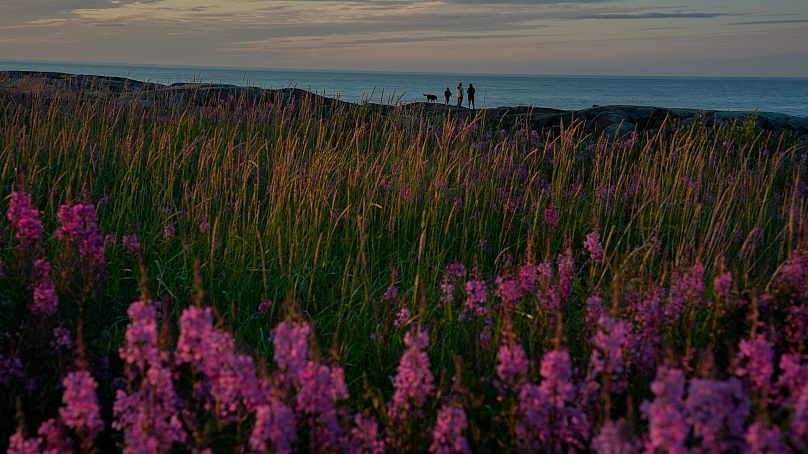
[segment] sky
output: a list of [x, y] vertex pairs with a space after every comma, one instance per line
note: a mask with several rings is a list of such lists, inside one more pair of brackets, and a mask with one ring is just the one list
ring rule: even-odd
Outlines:
[[308, 69], [535, 74], [713, 76], [808, 76], [808, 0], [496, 0], [357, 0], [348, 2], [303, 0], [0, 0], [0, 59], [9, 60]]

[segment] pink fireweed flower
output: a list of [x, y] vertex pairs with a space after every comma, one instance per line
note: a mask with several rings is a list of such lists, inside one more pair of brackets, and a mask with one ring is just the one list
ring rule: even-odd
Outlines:
[[487, 314], [487, 310], [486, 303], [488, 296], [485, 282], [480, 280], [471, 280], [466, 282], [466, 289], [465, 312], [469, 312], [475, 316], [482, 317]]
[[310, 332], [310, 325], [306, 323], [280, 322], [272, 332], [272, 339], [274, 346], [274, 353], [275, 361], [279, 368], [285, 380], [297, 381], [301, 373], [306, 366], [309, 353], [308, 337]]
[[139, 238], [137, 234], [130, 234], [128, 235], [124, 235], [122, 239], [122, 243], [127, 250], [134, 252], [140, 250], [141, 244]]
[[571, 248], [567, 248], [564, 253], [558, 255], [557, 259], [558, 275], [558, 296], [560, 299], [560, 303], [555, 308], [560, 309], [565, 306], [570, 294], [572, 283], [574, 276], [574, 262]]
[[719, 275], [714, 278], [714, 287], [717, 295], [721, 298], [723, 302], [727, 302], [730, 298], [731, 287], [732, 281], [732, 276], [731, 272], [726, 272]]
[[688, 389], [688, 395], [685, 405], [688, 422], [693, 425], [695, 438], [701, 439], [703, 447], [710, 452], [726, 452], [741, 451], [743, 447], [744, 423], [749, 411], [749, 403], [740, 381], [734, 378], [726, 381], [691, 379]]
[[297, 440], [297, 432], [294, 411], [282, 402], [276, 399], [270, 399], [268, 402], [257, 407], [255, 424], [249, 439], [249, 445], [252, 453], [267, 453], [271, 452], [280, 454], [292, 452], [293, 446]]
[[463, 433], [467, 426], [467, 422], [465, 413], [462, 407], [449, 405], [445, 405], [440, 409], [435, 426], [432, 432], [432, 442], [429, 448], [430, 454], [439, 454], [472, 453], [467, 440]]
[[58, 298], [55, 285], [50, 275], [51, 270], [51, 266], [48, 261], [41, 259], [37, 259], [34, 263], [34, 277], [33, 300], [31, 307], [31, 311], [34, 315], [46, 317], [54, 315], [57, 311], [58, 307]]
[[449, 282], [448, 278], [444, 278], [440, 285], [441, 294], [440, 301], [440, 305], [451, 305], [454, 301], [454, 293], [455, 289], [454, 285]]
[[498, 276], [495, 281], [497, 288], [494, 295], [502, 299], [504, 307], [509, 310], [515, 309], [518, 304], [520, 296], [518, 283], [516, 280], [508, 279]]
[[614, 391], [622, 391], [625, 385], [622, 377], [625, 365], [624, 351], [628, 349], [631, 327], [629, 323], [623, 320], [614, 319], [606, 315], [601, 315], [598, 321], [598, 330], [593, 340], [594, 347], [590, 357], [594, 375], [608, 375], [611, 379], [610, 383], [614, 386]]
[[465, 266], [461, 263], [453, 263], [449, 265], [448, 264], [446, 272], [449, 279], [454, 280], [461, 279], [465, 277], [466, 271]]
[[409, 309], [405, 307], [401, 307], [397, 314], [396, 318], [393, 323], [394, 327], [398, 328], [406, 325], [410, 321], [411, 317], [411, 313]]
[[777, 386], [778, 394], [777, 400], [782, 406], [791, 407], [795, 405], [801, 389], [804, 385], [808, 385], [808, 363], [802, 362], [800, 354], [796, 353], [782, 355], [779, 362], [779, 368], [782, 372], [777, 381]]
[[43, 447], [43, 454], [69, 454], [74, 452], [72, 440], [65, 432], [63, 427], [56, 418], [52, 418], [43, 422], [40, 426], [37, 432], [40, 441]]
[[553, 228], [557, 227], [558, 223], [558, 213], [556, 209], [552, 208], [545, 208], [544, 212], [543, 223], [545, 225]]
[[650, 385], [655, 398], [652, 402], [644, 401], [641, 407], [643, 413], [649, 422], [649, 438], [646, 444], [646, 453], [667, 452], [673, 454], [684, 454], [689, 452], [685, 447], [685, 442], [690, 430], [684, 415], [685, 410], [683, 396], [685, 388], [685, 376], [681, 370], [661, 367], [657, 371], [656, 380]]
[[30, 438], [26, 439], [23, 435], [21, 431], [18, 431], [10, 437], [7, 452], [7, 454], [41, 454], [40, 441], [36, 438]]
[[748, 445], [748, 453], [773, 454], [785, 454], [789, 451], [785, 443], [783, 435], [778, 427], [768, 428], [762, 423], [757, 422], [749, 426], [745, 434], [745, 440]]
[[336, 405], [338, 401], [349, 398], [342, 368], [337, 367], [331, 368], [325, 365], [319, 365], [310, 361], [300, 375], [300, 381], [298, 393], [296, 397], [297, 411], [317, 417], [314, 433], [315, 444], [322, 450], [339, 450], [342, 444], [343, 431], [339, 423]]
[[355, 427], [349, 432], [349, 439], [347, 451], [351, 453], [374, 454], [383, 454], [385, 451], [385, 441], [379, 438], [378, 425], [375, 419], [371, 417], [365, 417], [358, 414], [354, 416]]
[[739, 344], [739, 352], [736, 359], [738, 364], [735, 372], [737, 376], [742, 377], [751, 387], [754, 390], [761, 393], [767, 393], [772, 375], [774, 371], [774, 353], [769, 343], [762, 337], [757, 337], [751, 340], [742, 339]]
[[163, 237], [165, 241], [170, 241], [176, 237], [176, 229], [174, 225], [170, 223], [168, 223], [164, 225]]
[[603, 252], [600, 240], [600, 235], [596, 232], [591, 232], [587, 234], [586, 239], [584, 244], [590, 256], [593, 261], [601, 261], [603, 258]]
[[113, 408], [114, 420], [112, 425], [114, 429], [123, 431], [127, 452], [163, 452], [171, 450], [173, 444], [185, 441], [186, 435], [180, 416], [180, 400], [175, 391], [170, 368], [156, 365], [150, 367], [137, 388], [130, 394], [121, 389], [117, 390]]
[[141, 301], [136, 301], [129, 306], [127, 313], [130, 318], [130, 322], [126, 330], [124, 346], [119, 349], [119, 354], [122, 360], [128, 364], [133, 365], [141, 370], [145, 370], [147, 365], [155, 366], [160, 364], [160, 353], [158, 345], [157, 307], [153, 304]]
[[665, 316], [672, 323], [677, 323], [688, 304], [700, 305], [703, 301], [703, 281], [704, 267], [698, 262], [684, 273], [676, 275], [670, 287], [670, 301], [665, 307]]
[[589, 424], [585, 415], [576, 406], [576, 387], [572, 383], [572, 366], [568, 353], [564, 351], [551, 351], [543, 356], [540, 371], [543, 380], [539, 386], [525, 382], [520, 389], [517, 413], [519, 418], [515, 431], [519, 447], [531, 451], [540, 451], [561, 452], [565, 451], [564, 446], [580, 450], [584, 447], [583, 442], [589, 437]]
[[39, 217], [39, 211], [32, 206], [32, 202], [31, 195], [26, 193], [12, 192], [8, 210], [7, 217], [16, 230], [15, 237], [20, 240], [23, 246], [33, 243], [41, 239], [42, 227]]
[[256, 391], [260, 390], [260, 385], [257, 379], [255, 365], [250, 356], [235, 354], [235, 342], [231, 334], [215, 328], [212, 321], [212, 312], [210, 308], [189, 307], [182, 312], [180, 322], [180, 335], [177, 343], [176, 358], [179, 363], [190, 363], [202, 376], [205, 389], [219, 411], [219, 416], [226, 419], [234, 418], [241, 405], [251, 408], [256, 405]]
[[103, 430], [103, 422], [100, 416], [100, 410], [96, 394], [97, 384], [94, 378], [86, 371], [75, 371], [67, 374], [63, 381], [64, 390], [63, 399], [63, 405], [59, 410], [59, 415], [64, 425], [93, 438]]
[[808, 255], [804, 255], [795, 250], [791, 254], [787, 262], [780, 268], [775, 281], [777, 287], [783, 291], [797, 296], [804, 295], [808, 286]]
[[616, 421], [606, 421], [601, 428], [599, 433], [592, 441], [592, 450], [598, 454], [631, 454], [639, 452], [636, 446], [631, 442], [626, 434], [626, 425], [623, 419]]
[[519, 291], [523, 294], [527, 295], [535, 293], [538, 287], [539, 279], [540, 279], [539, 274], [538, 266], [534, 265], [531, 263], [525, 263], [519, 267], [518, 282]]
[[389, 416], [394, 423], [401, 423], [413, 410], [417, 414], [435, 389], [434, 382], [430, 367], [429, 358], [424, 350], [428, 347], [429, 338], [426, 332], [408, 332], [405, 336], [404, 342], [407, 347], [399, 363], [397, 375], [394, 380], [394, 393], [388, 408]]
[[603, 298], [597, 295], [592, 295], [586, 299], [586, 324], [589, 325], [596, 326], [599, 321], [601, 316], [607, 313], [603, 306]]
[[53, 338], [50, 343], [51, 348], [57, 351], [69, 351], [72, 347], [72, 343], [71, 332], [67, 328], [59, 326], [59, 327], [54, 328], [52, 332]]
[[524, 350], [519, 344], [515, 342], [511, 344], [504, 342], [500, 347], [497, 354], [497, 363], [496, 370], [498, 378], [505, 387], [513, 389], [527, 376], [529, 363]]
[[93, 205], [85, 204], [72, 205], [74, 206], [63, 205], [59, 208], [57, 216], [60, 226], [56, 233], [58, 238], [75, 244], [83, 262], [92, 267], [99, 268], [105, 267], [104, 250], [104, 241], [97, 223], [96, 212]]

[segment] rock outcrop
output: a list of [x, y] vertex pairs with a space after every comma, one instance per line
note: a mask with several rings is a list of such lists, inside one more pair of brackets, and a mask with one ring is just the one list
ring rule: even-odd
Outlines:
[[[657, 130], [673, 123], [684, 126], [700, 121], [710, 124], [730, 124], [754, 119], [758, 127], [765, 130], [790, 133], [802, 137], [808, 137], [808, 118], [769, 112], [739, 112], [618, 105], [594, 107], [576, 111], [524, 106], [490, 108], [473, 111], [466, 108], [433, 103], [419, 102], [395, 106], [371, 103], [362, 104], [363, 109], [384, 114], [403, 111], [409, 114], [436, 115], [451, 115], [465, 117], [481, 115], [505, 128], [516, 127], [529, 127], [536, 130], [552, 130], [578, 121], [587, 131], [620, 136], [635, 130]], [[50, 72], [6, 71], [0, 73], [0, 101], [38, 91], [46, 96], [67, 90], [94, 96], [114, 97], [120, 102], [129, 102], [135, 99], [148, 105], [159, 103], [171, 104], [182, 103], [205, 106], [236, 100], [242, 105], [250, 106], [265, 102], [313, 102], [327, 110], [336, 106], [351, 107], [355, 104], [293, 88], [275, 90], [224, 84], [186, 83], [166, 85], [117, 77], [82, 75]]]

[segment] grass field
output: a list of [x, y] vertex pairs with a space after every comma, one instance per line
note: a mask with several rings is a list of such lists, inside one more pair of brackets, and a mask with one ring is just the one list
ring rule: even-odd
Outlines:
[[315, 101], [285, 102], [281, 98], [248, 105], [235, 98], [208, 107], [116, 101], [110, 97], [64, 92], [45, 96], [35, 93], [0, 100], [0, 332], [0, 447], [88, 451], [181, 452], [392, 451], [654, 452], [797, 452], [808, 448], [808, 306], [807, 166], [804, 141], [755, 129], [754, 124], [719, 125], [700, 123], [619, 137], [593, 136], [576, 123], [546, 134], [521, 125], [504, 129], [485, 117], [454, 118], [406, 112], [382, 114], [360, 105], [327, 108]]

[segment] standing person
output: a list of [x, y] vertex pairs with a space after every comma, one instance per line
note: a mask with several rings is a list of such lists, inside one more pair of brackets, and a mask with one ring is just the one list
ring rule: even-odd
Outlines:
[[457, 90], [456, 94], [457, 100], [457, 108], [462, 107], [463, 97], [464, 97], [463, 86], [462, 82], [459, 82], [457, 86]]
[[468, 88], [467, 90], [468, 98], [468, 102], [469, 108], [474, 109], [476, 109], [475, 102], [475, 95], [476, 91], [473, 85], [473, 84], [470, 83]]
[[450, 87], [447, 87], [444, 93], [445, 99], [445, 103], [448, 107], [451, 96], [451, 92], [449, 88]]

